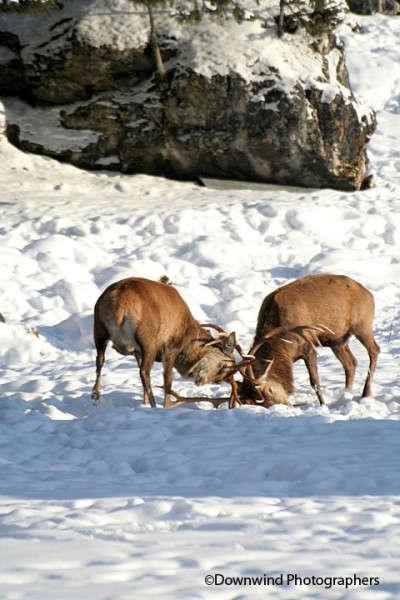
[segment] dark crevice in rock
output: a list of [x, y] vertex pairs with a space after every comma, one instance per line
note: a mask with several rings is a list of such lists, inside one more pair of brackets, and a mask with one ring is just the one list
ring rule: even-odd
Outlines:
[[53, 31], [55, 29], [68, 22], [68, 23], [72, 23], [73, 19], [72, 17], [66, 17], [68, 18], [64, 18], [51, 25], [50, 24], [49, 31]]

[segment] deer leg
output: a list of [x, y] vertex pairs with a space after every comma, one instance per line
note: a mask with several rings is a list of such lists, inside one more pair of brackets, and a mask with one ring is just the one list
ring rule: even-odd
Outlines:
[[140, 372], [140, 376], [143, 388], [144, 394], [144, 404], [149, 405], [154, 409], [156, 405], [151, 387], [150, 372], [155, 359], [154, 355], [150, 353], [142, 351], [142, 355], [139, 367]]
[[105, 361], [105, 352], [108, 341], [108, 335], [104, 330], [100, 336], [95, 334], [96, 358], [96, 376], [95, 383], [92, 390], [91, 396], [93, 400], [93, 404], [97, 404], [99, 400], [101, 393], [101, 371]]
[[169, 354], [163, 357], [163, 370], [164, 392], [164, 398], [163, 407], [171, 406], [172, 394], [173, 369], [175, 361], [175, 356]]
[[376, 342], [373, 336], [372, 332], [359, 332], [355, 334], [358, 340], [363, 344], [367, 351], [370, 359], [368, 372], [363, 391], [362, 397], [367, 397], [372, 395], [371, 387], [372, 381], [376, 367], [378, 356], [380, 351], [380, 347]]
[[345, 387], [346, 391], [352, 392], [352, 390], [354, 379], [357, 363], [356, 359], [350, 350], [347, 342], [342, 344], [336, 344], [331, 347], [332, 351], [342, 365], [344, 369], [345, 373]]
[[231, 392], [228, 405], [229, 409], [235, 408], [237, 404], [241, 404], [238, 394], [238, 386], [236, 381], [233, 377], [233, 376], [229, 379], [229, 383], [231, 384]]
[[320, 389], [320, 384], [317, 366], [317, 354], [314, 349], [310, 349], [310, 350], [304, 357], [304, 361], [308, 371], [311, 385], [315, 392], [318, 398], [320, 404], [322, 407], [325, 403]]
[[140, 369], [141, 361], [141, 353], [139, 351], [135, 350], [134, 353], [135, 358]]

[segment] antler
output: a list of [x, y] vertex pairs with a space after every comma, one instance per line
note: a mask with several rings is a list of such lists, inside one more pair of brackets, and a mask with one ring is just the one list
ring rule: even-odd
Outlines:
[[[256, 378], [254, 372], [252, 364], [248, 365], [249, 375], [244, 373], [244, 377], [249, 378], [252, 383], [258, 397], [258, 400], [256, 400], [256, 403], [264, 403], [265, 399], [262, 393], [260, 385], [260, 378]], [[273, 365], [274, 359], [266, 361], [270, 363], [269, 364], [266, 370], [261, 377], [266, 378]]]
[[[214, 329], [220, 333], [222, 333], [228, 335], [228, 333], [220, 326], [215, 324], [209, 323], [201, 323], [200, 326], [206, 328], [210, 328]], [[241, 347], [237, 342], [234, 347], [243, 358], [249, 355], [243, 355], [243, 352]], [[218, 341], [217, 339], [209, 342], [207, 345], [215, 345], [219, 342]]]
[[281, 326], [280, 327], [276, 327], [267, 332], [263, 337], [263, 339], [268, 339], [276, 335], [279, 335], [284, 333], [290, 331], [289, 329]]
[[[218, 408], [221, 404], [230, 400], [230, 398], [226, 397], [213, 398], [207, 397], [185, 397], [180, 395], [176, 392], [171, 389], [167, 396], [165, 404], [165, 408], [174, 408], [180, 405], [184, 404], [188, 404], [192, 403], [205, 401], [209, 402], [213, 404], [215, 408]], [[175, 397], [177, 401], [172, 401], [170, 398], [171, 395]]]
[[[253, 346], [251, 350], [250, 349], [251, 354], [255, 354], [259, 348], [263, 345], [264, 341], [269, 339], [278, 335], [281, 336], [290, 333], [294, 333], [300, 335], [309, 341], [304, 335], [306, 331], [323, 333], [327, 331], [333, 334], [334, 332], [327, 327], [321, 324], [315, 325], [307, 325], [297, 326], [292, 328], [280, 327], [276, 327], [267, 332], [259, 342]], [[283, 338], [280, 338], [287, 342], [291, 344], [291, 341]], [[319, 346], [320, 345], [319, 338], [315, 336]]]
[[[231, 393], [229, 399], [229, 408], [232, 409], [237, 405], [241, 405], [242, 403], [239, 397], [238, 390], [238, 385], [233, 376], [238, 370], [244, 376], [242, 369], [247, 366], [251, 365], [251, 362], [256, 359], [253, 353], [244, 354], [240, 345], [236, 342], [235, 347], [242, 359], [239, 363], [234, 366], [229, 376], [224, 380], [231, 385]], [[201, 324], [201, 327], [205, 327], [212, 328], [221, 333], [228, 334], [221, 326], [210, 323]], [[218, 340], [212, 340], [207, 345], [212, 345], [218, 343]]]
[[206, 328], [212, 328], [221, 333], [226, 333], [226, 331], [220, 326], [215, 324], [207, 323], [205, 324], [201, 323], [200, 326]]
[[297, 334], [304, 338], [307, 342], [317, 346], [321, 346], [321, 343], [317, 333], [322, 334], [327, 331], [334, 333], [327, 328], [323, 326], [315, 325], [306, 325], [304, 326], [299, 326], [288, 331], [292, 331]]
[[[172, 408], [183, 404], [187, 404], [197, 402], [206, 401], [212, 403], [216, 409], [224, 402], [228, 401], [230, 410], [237, 405], [241, 405], [242, 403], [239, 397], [238, 390], [238, 386], [237, 382], [234, 378], [233, 373], [224, 380], [231, 385], [231, 392], [229, 397], [219, 397], [215, 398], [205, 397], [185, 397], [181, 396], [176, 392], [172, 390], [169, 393], [166, 398], [165, 404], [165, 408]], [[168, 395], [174, 396], [177, 400], [173, 403]]]
[[[260, 379], [255, 376], [253, 367], [252, 363], [256, 358], [256, 353], [261, 347], [264, 343], [265, 339], [267, 339], [273, 335], [280, 333], [283, 328], [279, 327], [280, 328], [275, 328], [266, 334], [263, 339], [253, 345], [248, 355], [243, 355], [250, 358], [250, 362], [243, 361], [239, 366], [241, 367], [243, 362], [246, 369], [239, 368], [240, 373], [242, 374], [243, 378], [251, 381], [253, 385], [255, 391], [258, 397], [257, 403], [261, 403], [265, 402], [260, 386]], [[266, 370], [263, 374], [263, 379], [267, 376], [269, 372], [272, 367], [274, 360], [272, 359], [266, 362], [270, 362]]]

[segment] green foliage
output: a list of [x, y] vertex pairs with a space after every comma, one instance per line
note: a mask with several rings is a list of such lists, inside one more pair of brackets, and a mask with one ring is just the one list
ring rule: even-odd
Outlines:
[[348, 8], [345, 0], [280, 0], [281, 16], [283, 13], [283, 31], [291, 33], [295, 31], [299, 27], [304, 27], [312, 36], [318, 36], [333, 31], [343, 20]]

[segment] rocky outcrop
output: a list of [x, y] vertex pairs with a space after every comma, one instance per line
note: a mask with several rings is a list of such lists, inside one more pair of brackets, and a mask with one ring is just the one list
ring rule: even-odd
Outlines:
[[[0, 83], [0, 94], [19, 94], [31, 104], [9, 100], [5, 102], [9, 139], [25, 150], [42, 153], [87, 168], [118, 169], [128, 173], [141, 172], [183, 178], [205, 176], [252, 180], [315, 187], [329, 187], [349, 190], [360, 189], [367, 175], [365, 146], [375, 126], [373, 113], [361, 109], [350, 92], [343, 51], [330, 34], [316, 40], [303, 35], [286, 36], [280, 41], [255, 22], [222, 25], [214, 21], [193, 27], [178, 25], [165, 17], [160, 23], [162, 49], [168, 73], [162, 80], [155, 72], [148, 42], [147, 21], [143, 15], [132, 16], [125, 31], [115, 15], [110, 22], [99, 10], [100, 1], [83, 0], [79, 3], [72, 0], [66, 9], [41, 20], [32, 38], [32, 24], [7, 17], [0, 25], [0, 40], [4, 53], [0, 66], [4, 75]], [[224, 34], [227, 41], [221, 52], [221, 38]]]
[[123, 48], [104, 46], [96, 46], [87, 42], [79, 34], [79, 25], [80, 19], [71, 8], [65, 17], [64, 10], [38, 15], [17, 16], [8, 14], [0, 18], [0, 26], [13, 28], [16, 33], [0, 31], [0, 95], [25, 94], [34, 102], [56, 105], [87, 100], [97, 93], [106, 90], [130, 89], [153, 73], [153, 63], [148, 43], [144, 43], [138, 48]]
[[350, 10], [356, 13], [363, 15], [367, 15], [379, 12], [391, 15], [400, 15], [400, 4], [399, 0], [348, 0]]

